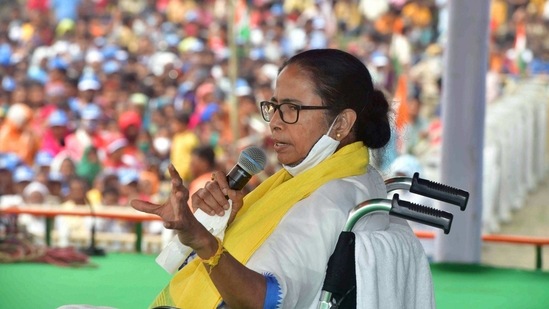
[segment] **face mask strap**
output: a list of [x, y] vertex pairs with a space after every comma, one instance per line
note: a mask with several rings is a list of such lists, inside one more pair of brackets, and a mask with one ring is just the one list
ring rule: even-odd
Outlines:
[[339, 114], [338, 114], [333, 121], [330, 126], [327, 133], [325, 135], [329, 136], [333, 127], [339, 116]]

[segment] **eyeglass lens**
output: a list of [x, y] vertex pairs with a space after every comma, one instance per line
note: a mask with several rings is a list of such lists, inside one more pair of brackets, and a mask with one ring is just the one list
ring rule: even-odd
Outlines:
[[290, 124], [297, 122], [299, 114], [299, 106], [294, 104], [290, 103], [275, 104], [271, 102], [262, 102], [261, 107], [262, 115], [265, 121], [270, 122], [273, 116], [277, 109], [279, 110], [280, 116], [283, 121]]

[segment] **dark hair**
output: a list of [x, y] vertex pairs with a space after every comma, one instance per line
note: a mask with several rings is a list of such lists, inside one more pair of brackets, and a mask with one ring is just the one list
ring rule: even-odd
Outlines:
[[75, 175], [72, 175], [68, 180], [69, 187], [70, 189], [72, 185], [76, 183], [77, 184], [81, 184], [86, 192], [90, 189], [90, 186], [87, 180], [83, 177]]
[[175, 116], [175, 119], [180, 123], [184, 125], [188, 125], [190, 121], [191, 117], [191, 116], [189, 113], [185, 112], [177, 112]]
[[105, 196], [110, 194], [114, 195], [118, 197], [120, 196], [120, 192], [116, 187], [108, 186], [109, 187], [105, 187], [102, 192], [102, 196]]
[[203, 160], [207, 163], [209, 167], [214, 168], [215, 166], [215, 154], [214, 150], [211, 146], [207, 145], [200, 145], [202, 146], [198, 146], [192, 150], [192, 154], [195, 155]]
[[354, 109], [357, 115], [357, 119], [353, 127], [354, 132], [357, 140], [363, 141], [365, 145], [372, 149], [381, 148], [386, 145], [390, 138], [391, 134], [389, 115], [390, 105], [382, 92], [374, 88], [371, 76], [364, 63], [354, 56], [346, 52], [335, 49], [315, 49], [302, 52], [289, 59], [281, 66], [279, 73], [286, 67], [290, 65], [298, 66], [304, 74], [308, 75], [315, 88], [315, 92], [319, 95], [324, 106], [333, 106], [331, 113], [334, 117], [346, 108]]

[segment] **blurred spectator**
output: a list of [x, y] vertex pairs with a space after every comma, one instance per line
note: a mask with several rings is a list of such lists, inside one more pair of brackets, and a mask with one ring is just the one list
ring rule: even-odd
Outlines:
[[144, 194], [139, 188], [140, 177], [139, 173], [132, 169], [121, 169], [118, 171], [120, 186], [120, 205], [129, 206], [129, 202], [133, 199], [137, 199], [150, 200], [150, 196]]
[[[64, 247], [71, 245], [71, 237], [76, 234], [89, 233], [93, 218], [88, 217], [68, 216], [57, 216], [56, 218], [55, 227], [59, 235], [59, 246]], [[87, 181], [85, 179], [74, 176], [68, 180], [68, 192], [65, 200], [61, 206], [60, 204], [61, 209], [66, 210], [82, 209], [91, 212], [90, 205], [86, 197], [88, 189]]]
[[192, 180], [189, 185], [189, 195], [191, 196], [199, 189], [205, 186], [206, 182], [211, 181], [211, 175], [212, 171], [216, 168], [216, 162], [214, 149], [208, 145], [202, 145], [204, 146], [199, 146], [193, 149], [191, 153], [190, 170], [192, 176]]
[[31, 120], [31, 126], [33, 130], [40, 131], [45, 127], [48, 119], [49, 115], [55, 107], [54, 105], [47, 105], [45, 92], [43, 83], [37, 82], [31, 82], [26, 85], [27, 92], [26, 99], [25, 103], [33, 110], [33, 116]]
[[35, 174], [31, 167], [30, 167], [26, 165], [20, 165], [15, 169], [13, 174], [14, 192], [17, 196], [18, 195], [22, 196], [24, 188], [33, 181]]
[[3, 196], [8, 196], [14, 194], [13, 173], [14, 169], [16, 168], [18, 163], [18, 159], [16, 154], [0, 153], [0, 206], [4, 206], [6, 205], [2, 202]]
[[[44, 184], [47, 184], [48, 177], [50, 173], [51, 169], [51, 165], [53, 161], [54, 157], [48, 152], [44, 151], [39, 151], [36, 156], [35, 159], [35, 173], [36, 171], [35, 179], [39, 181]], [[39, 175], [44, 178], [40, 179], [39, 179]]]
[[191, 130], [198, 125], [203, 114], [206, 109], [211, 103], [215, 104], [216, 100], [215, 95], [215, 88], [214, 84], [210, 83], [204, 83], [198, 87], [196, 91], [194, 111], [191, 116], [188, 126]]
[[[133, 233], [135, 228], [134, 223], [123, 220], [105, 219], [98, 219], [96, 222], [96, 232], [121, 233]], [[98, 205], [97, 209], [100, 209], [106, 206], [117, 207], [121, 206], [119, 201], [121, 197], [120, 192], [117, 188], [109, 186], [104, 189], [101, 193], [102, 198], [100, 205]], [[119, 241], [111, 241], [107, 249], [110, 251], [128, 251], [129, 249], [127, 243]]]
[[88, 146], [85, 150], [83, 155], [80, 161], [76, 165], [76, 169], [75, 171], [76, 175], [85, 179], [90, 187], [93, 186], [95, 179], [102, 169], [102, 167], [97, 151], [97, 149], [92, 146]]
[[[23, 199], [23, 202], [21, 206], [30, 205], [39, 206], [45, 204], [50, 193], [46, 186], [41, 183], [35, 181], [28, 184], [23, 191], [22, 195]], [[27, 232], [34, 236], [35, 240], [44, 239], [45, 225], [45, 217], [39, 217], [26, 214], [22, 214], [18, 216], [18, 221], [20, 225], [24, 227]], [[44, 241], [38, 241], [40, 243]]]
[[360, 32], [360, 26], [362, 23], [364, 18], [360, 11], [356, 9], [353, 5], [353, 1], [349, 0], [345, 0], [341, 1], [337, 1], [334, 5], [334, 13], [337, 20], [337, 24], [338, 30], [345, 36], [354, 36]]
[[80, 4], [83, 0], [49, 0], [49, 4], [53, 11], [56, 21], [59, 22], [67, 19], [70, 20], [76, 20], [78, 16], [78, 12]]
[[144, 167], [145, 155], [139, 147], [138, 143], [142, 127], [142, 123], [140, 115], [138, 112], [132, 110], [121, 113], [118, 120], [118, 124], [120, 131], [126, 142], [123, 151], [123, 160], [126, 165], [135, 169], [142, 170]]
[[443, 67], [442, 60], [442, 47], [437, 44], [433, 44], [428, 46], [421, 60], [410, 69], [410, 78], [421, 90], [421, 95], [420, 99], [423, 104], [422, 109], [422, 116], [428, 119], [432, 118], [440, 101], [440, 93], [439, 82], [442, 77], [442, 71]]
[[34, 157], [38, 149], [39, 143], [37, 137], [34, 132], [31, 131], [29, 124], [33, 116], [33, 112], [31, 108], [22, 103], [14, 103], [9, 109], [5, 119], [0, 128], [0, 152], [12, 152], [17, 154], [20, 159], [28, 165], [33, 165], [34, 161]]
[[152, 140], [151, 155], [158, 159], [158, 171], [161, 176], [167, 171], [167, 167], [170, 163], [170, 159], [172, 144], [172, 137], [170, 133], [170, 127], [167, 125], [158, 128], [157, 133], [153, 136]]
[[49, 196], [50, 204], [57, 204], [61, 202], [64, 198], [62, 191], [62, 189], [64, 181], [62, 175], [58, 172], [50, 171], [47, 184], [47, 187], [50, 193], [50, 198]]
[[[60, 184], [60, 196], [64, 198], [68, 194], [69, 188], [69, 181], [72, 177], [76, 176], [75, 171], [75, 161], [68, 157], [66, 153], [59, 153], [54, 159], [50, 167], [50, 181], [53, 177], [54, 181], [53, 185]], [[53, 191], [50, 189], [51, 193]]]
[[183, 113], [179, 113], [170, 121], [171, 129], [173, 133], [173, 137], [171, 145], [170, 160], [184, 181], [187, 182], [191, 180], [190, 169], [191, 152], [194, 148], [199, 145], [199, 140], [196, 134], [188, 128], [190, 120], [190, 115]]
[[149, 98], [145, 94], [141, 93], [133, 93], [129, 98], [130, 108], [136, 112], [137, 112], [142, 123], [142, 127], [145, 131], [149, 131], [151, 123], [151, 112], [149, 106]]
[[106, 187], [102, 192], [102, 205], [107, 206], [118, 206], [120, 205], [119, 200], [120, 202], [120, 193], [118, 189], [114, 187]]
[[238, 146], [241, 149], [247, 146], [261, 144], [264, 138], [270, 134], [267, 124], [262, 118], [259, 113], [258, 104], [259, 104], [251, 93], [249, 94], [244, 94], [238, 97], [238, 113], [240, 137], [240, 142]]
[[419, 156], [424, 153], [428, 145], [427, 139], [428, 135], [428, 131], [427, 131], [429, 123], [421, 114], [422, 103], [420, 98], [420, 94], [417, 92], [408, 97], [407, 102], [408, 108], [409, 120], [404, 126], [402, 130], [401, 146], [400, 153], [403, 154], [411, 154], [415, 156]]
[[[232, 133], [228, 128], [226, 122], [223, 117], [225, 113], [217, 103], [211, 103], [206, 106], [202, 112], [198, 123], [193, 131], [196, 133], [201, 143], [216, 146], [220, 144], [222, 139], [226, 144], [233, 140]], [[224, 136], [220, 135], [224, 134]]]
[[[88, 75], [85, 75], [79, 80], [77, 88], [78, 90], [78, 96], [69, 101], [70, 107], [73, 112], [78, 115], [79, 115], [83, 120], [85, 116], [83, 115], [84, 111], [88, 106], [93, 105], [98, 103], [95, 101], [97, 93], [100, 90], [101, 86], [100, 82], [95, 75], [91, 75], [89, 72]], [[101, 59], [99, 59], [100, 55], [97, 51], [93, 51], [88, 53], [87, 57], [87, 61], [93, 65], [95, 63], [100, 63]]]
[[377, 51], [372, 52], [370, 59], [370, 64], [369, 68], [371, 73], [373, 82], [377, 87], [391, 91], [392, 89], [393, 78], [392, 67], [389, 59], [385, 52], [380, 50], [375, 50]]
[[158, 171], [158, 164], [155, 159], [151, 158], [149, 163], [147, 168], [139, 173], [139, 177], [138, 186], [138, 190], [142, 195], [147, 197], [150, 201], [154, 201], [159, 202], [162, 200], [160, 196], [160, 179]]
[[44, 132], [41, 147], [40, 149], [54, 156], [65, 150], [66, 144], [66, 138], [70, 133], [68, 129], [69, 119], [65, 111], [61, 110], [54, 110], [48, 117], [47, 126]]
[[[103, 169], [101, 173], [96, 177], [93, 186], [88, 191], [86, 195], [88, 199], [92, 205], [101, 205], [103, 199], [102, 192], [108, 189], [116, 190], [119, 197], [120, 195], [120, 182], [118, 174], [111, 170], [107, 170]], [[120, 205], [120, 197], [116, 200], [116, 205]]]
[[12, 175], [17, 163], [15, 160], [17, 160], [17, 156], [14, 154], [6, 154], [0, 153], [0, 198], [5, 195], [10, 195], [14, 193], [13, 182]]
[[409, 21], [412, 28], [410, 35], [412, 42], [421, 48], [423, 48], [433, 41], [433, 36], [434, 38], [432, 23], [433, 19], [432, 8], [433, 3], [429, 0], [417, 0], [415, 1], [408, 1], [403, 7], [401, 12], [403, 19]]
[[24, 204], [23, 194], [24, 188], [28, 185], [33, 181], [34, 175], [33, 170], [28, 166], [24, 165], [20, 165], [13, 170], [12, 183], [13, 189], [11, 194], [5, 194], [0, 197], [0, 206], [19, 206]]
[[76, 170], [75, 161], [68, 157], [67, 157], [63, 159], [62, 160], [59, 167], [59, 172], [64, 179], [70, 179], [76, 176]]
[[49, 191], [46, 186], [41, 183], [37, 182], [32, 182], [27, 185], [23, 191], [23, 199], [26, 204], [33, 204], [37, 205], [44, 204], [48, 195], [49, 195]]
[[101, 109], [96, 105], [90, 105], [82, 110], [80, 123], [76, 131], [68, 135], [65, 140], [67, 153], [73, 160], [79, 160], [81, 159], [85, 149], [90, 146], [93, 146], [100, 151], [104, 150], [105, 142], [101, 134], [98, 129], [99, 127], [99, 121], [101, 117]]
[[124, 160], [124, 153], [125, 149], [128, 145], [128, 142], [124, 138], [120, 137], [120, 138], [114, 140], [107, 145], [106, 150], [106, 157], [103, 163], [104, 168], [115, 172], [120, 169], [128, 168], [131, 166], [126, 162]]

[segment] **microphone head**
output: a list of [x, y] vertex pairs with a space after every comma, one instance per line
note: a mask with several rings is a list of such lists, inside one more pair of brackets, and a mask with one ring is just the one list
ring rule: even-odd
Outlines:
[[260, 148], [255, 146], [249, 146], [243, 150], [239, 156], [238, 163], [236, 163], [249, 174], [254, 175], [260, 172], [264, 169], [266, 162], [266, 155], [264, 151]]

